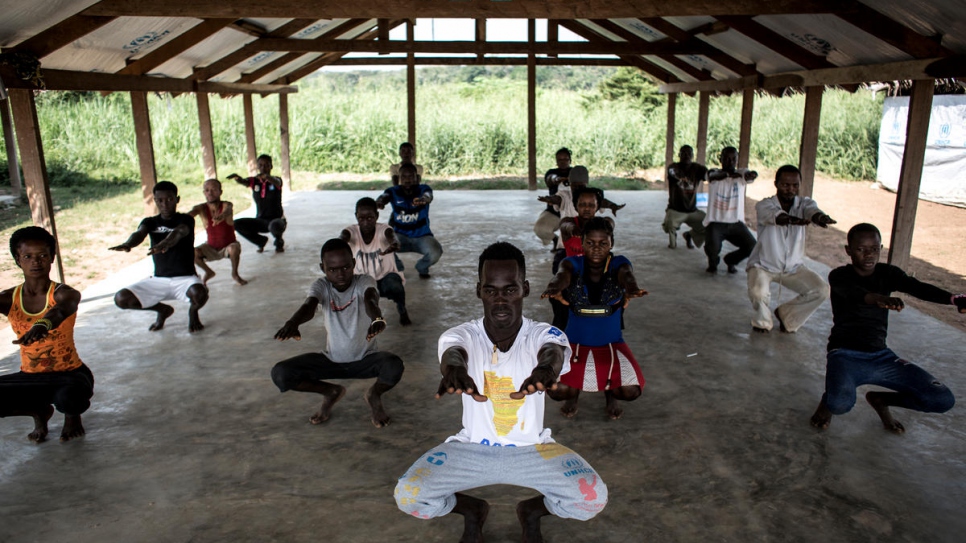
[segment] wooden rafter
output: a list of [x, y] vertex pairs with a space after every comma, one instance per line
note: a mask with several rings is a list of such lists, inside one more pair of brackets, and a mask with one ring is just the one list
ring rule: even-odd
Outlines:
[[31, 37], [12, 48], [12, 51], [29, 54], [41, 59], [57, 50], [113, 21], [117, 17], [109, 16], [90, 16], [81, 14], [70, 17]]
[[440, 18], [555, 18], [562, 19], [643, 17], [794, 14], [799, 13], [826, 13], [830, 11], [825, 0], [771, 0], [767, 2], [752, 2], [745, 0], [692, 0], [688, 2], [670, 2], [663, 0], [514, 0], [510, 2], [497, 2], [490, 0], [438, 1], [414, 0], [356, 0], [349, 2], [342, 0], [275, 0], [268, 2], [261, 0], [155, 0], [148, 2], [141, 0], [103, 0], [83, 12], [90, 15], [123, 16], [172, 16], [207, 18], [287, 18], [292, 17], [349, 18], [355, 17], [400, 19], [414, 16]]
[[[707, 43], [708, 51], [703, 55], [742, 77], [756, 75], [761, 75], [753, 65], [746, 64]], [[676, 41], [681, 42], [686, 42], [693, 39], [697, 39], [696, 35], [701, 33], [698, 28], [693, 31], [687, 31], [666, 20], [659, 18], [645, 18], [641, 21]]]
[[264, 37], [268, 30], [261, 26], [251, 22], [239, 19], [230, 25], [231, 29], [244, 33], [256, 38]]
[[954, 52], [942, 46], [939, 40], [924, 36], [872, 8], [858, 2], [848, 2], [849, 9], [835, 14], [840, 18], [915, 58], [928, 58], [954, 55]]
[[[637, 56], [623, 55], [619, 59], [632, 66], [635, 66], [656, 79], [665, 83], [672, 82], [680, 82], [678, 78], [663, 68], [651, 62]], [[588, 40], [592, 43], [604, 41], [609, 41], [607, 38], [588, 28], [573, 21], [566, 21], [562, 20], [558, 23], [563, 27]]]
[[123, 75], [142, 75], [161, 65], [213, 35], [234, 22], [230, 19], [212, 19], [203, 21], [136, 60], [115, 73]]
[[[415, 57], [415, 65], [434, 65], [439, 66], [454, 65], [458, 66], [462, 65], [523, 66], [527, 65], [527, 59], [523, 57], [495, 57], [489, 56], [484, 58], [472, 57]], [[621, 59], [611, 58], [579, 58], [567, 57], [561, 58], [537, 57], [535, 61], [538, 66], [610, 66], [615, 67], [626, 66], [629, 64]], [[404, 66], [407, 62], [406, 57], [351, 57], [331, 61], [326, 65], [341, 66]]]
[[827, 61], [824, 57], [817, 55], [798, 45], [786, 37], [755, 21], [751, 17], [739, 16], [718, 16], [718, 20], [727, 24], [736, 31], [764, 45], [776, 53], [809, 70], [835, 67], [835, 65]]
[[[268, 63], [251, 72], [243, 74], [238, 81], [244, 83], [253, 83], [282, 67], [302, 57], [307, 53], [288, 53]], [[371, 20], [369, 19], [351, 19], [340, 24], [326, 32], [315, 40], [322, 39], [330, 39], [341, 35], [352, 30]]]
[[[712, 79], [711, 74], [704, 70], [702, 70], [683, 60], [673, 55], [662, 54], [657, 56], [666, 62], [685, 73], [691, 77], [699, 81], [703, 81]], [[611, 21], [606, 19], [594, 19], [592, 22], [602, 28], [631, 43], [649, 43], [632, 32], [631, 32]]]
[[[254, 56], [247, 47], [246, 45], [210, 64], [195, 71], [191, 79], [206, 80], [210, 79], [227, 70], [250, 57]], [[263, 37], [288, 37], [300, 31], [314, 23], [318, 19], [310, 18], [303, 18], [292, 20], [273, 31]]]

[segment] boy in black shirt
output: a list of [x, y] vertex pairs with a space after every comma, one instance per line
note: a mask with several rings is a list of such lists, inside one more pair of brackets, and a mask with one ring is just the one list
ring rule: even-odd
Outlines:
[[276, 253], [284, 252], [284, 242], [282, 235], [286, 229], [287, 225], [282, 206], [282, 179], [271, 175], [273, 164], [271, 157], [263, 154], [257, 158], [258, 175], [254, 177], [243, 178], [233, 173], [226, 177], [251, 189], [256, 209], [256, 218], [234, 219], [235, 232], [257, 246], [260, 254], [263, 250], [269, 239], [261, 233], [270, 233], [275, 239], [274, 244]]
[[888, 310], [901, 311], [905, 305], [901, 299], [890, 295], [895, 291], [900, 291], [930, 302], [956, 306], [960, 313], [966, 313], [966, 295], [954, 295], [942, 289], [912, 278], [899, 268], [891, 265], [878, 263], [881, 247], [881, 235], [875, 226], [864, 223], [854, 226], [848, 233], [846, 251], [853, 263], [833, 270], [829, 275], [833, 316], [833, 325], [827, 349], [826, 391], [810, 423], [818, 429], [827, 429], [833, 415], [843, 414], [851, 410], [856, 400], [856, 387], [867, 383], [891, 389], [896, 392], [869, 391], [865, 398], [876, 411], [886, 429], [899, 435], [905, 431], [903, 425], [892, 417], [889, 407], [895, 406], [918, 411], [942, 413], [952, 408], [955, 400], [950, 390], [929, 373], [911, 362], [900, 358], [886, 346]]
[[153, 256], [155, 271], [154, 275], [118, 291], [115, 296], [115, 304], [122, 309], [150, 310], [157, 312], [157, 321], [149, 327], [150, 332], [162, 329], [166, 320], [175, 310], [161, 301], [172, 299], [189, 302], [189, 332], [196, 332], [204, 329], [197, 312], [208, 301], [208, 291], [196, 273], [194, 265], [194, 219], [189, 215], [175, 212], [179, 199], [176, 185], [165, 180], [156, 184], [153, 190], [154, 200], [159, 210], [159, 215], [143, 219], [138, 228], [123, 244], [109, 248], [111, 250], [128, 252], [150, 236], [151, 244], [148, 254]]

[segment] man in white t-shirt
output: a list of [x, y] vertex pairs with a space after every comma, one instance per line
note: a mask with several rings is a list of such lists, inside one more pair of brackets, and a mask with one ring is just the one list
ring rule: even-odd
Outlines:
[[386, 329], [386, 323], [381, 314], [375, 280], [369, 275], [354, 275], [355, 264], [349, 245], [342, 239], [330, 239], [322, 246], [320, 267], [326, 275], [311, 285], [306, 300], [275, 335], [276, 340], [301, 339], [299, 326], [311, 320], [318, 310], [322, 312], [324, 326], [327, 332], [325, 351], [307, 353], [276, 363], [271, 372], [272, 380], [281, 392], [292, 390], [317, 393], [323, 396], [321, 407], [310, 419], [311, 424], [322, 424], [329, 419], [333, 406], [345, 395], [346, 387], [326, 382], [332, 379], [359, 379], [376, 378], [376, 382], [365, 393], [364, 398], [371, 410], [371, 422], [378, 428], [388, 425], [391, 419], [383, 408], [381, 396], [396, 385], [401, 378], [404, 368], [402, 360], [393, 353], [377, 351], [374, 337]]
[[465, 489], [498, 484], [530, 487], [541, 494], [518, 503], [516, 510], [523, 529], [523, 541], [542, 541], [539, 518], [548, 515], [587, 520], [599, 513], [607, 503], [607, 488], [594, 469], [575, 452], [553, 441], [550, 429], [543, 427], [545, 392], [554, 388], [560, 375], [568, 371], [571, 352], [566, 336], [558, 328], [522, 317], [523, 299], [530, 294], [525, 275], [525, 258], [520, 250], [507, 242], [498, 242], [488, 247], [480, 256], [477, 295], [483, 302], [484, 317], [452, 328], [440, 337], [438, 349], [443, 377], [436, 395], [461, 394], [463, 407], [462, 430], [419, 458], [399, 480], [394, 493], [400, 510], [424, 520], [453, 512], [464, 516], [463, 543], [482, 541], [482, 529], [490, 508], [486, 501], [461, 493]]
[[395, 302], [400, 318], [400, 325], [406, 326], [412, 324], [406, 308], [405, 286], [405, 278], [397, 267], [394, 253], [399, 250], [400, 245], [391, 226], [377, 222], [379, 217], [377, 204], [374, 199], [367, 197], [357, 200], [355, 214], [358, 224], [347, 227], [339, 237], [349, 244], [355, 259], [355, 274], [368, 275], [376, 279], [378, 294]]
[[707, 273], [715, 274], [720, 260], [719, 256], [723, 241], [728, 241], [738, 248], [724, 256], [724, 260], [729, 273], [738, 273], [737, 265], [750, 255], [756, 243], [755, 238], [745, 224], [744, 202], [746, 185], [753, 182], [757, 177], [757, 172], [742, 168], [737, 168], [738, 152], [734, 147], [725, 147], [720, 154], [721, 169], [710, 169], [707, 175], [709, 185], [708, 194], [708, 209], [703, 223], [706, 228], [705, 250], [708, 260]]

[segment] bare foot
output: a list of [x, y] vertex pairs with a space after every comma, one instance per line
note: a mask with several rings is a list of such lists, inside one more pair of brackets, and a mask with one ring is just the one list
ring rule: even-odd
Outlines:
[[206, 271], [203, 277], [202, 278], [202, 282], [204, 286], [207, 286], [207, 282], [217, 274], [212, 270], [210, 271]]
[[404, 312], [400, 314], [400, 325], [405, 326], [411, 325], [413, 323], [412, 322], [409, 317], [408, 312], [409, 311], [404, 311]]
[[884, 400], [882, 393], [871, 391], [866, 394], [866, 400], [873, 408], [879, 416], [885, 429], [897, 435], [902, 435], [905, 431], [904, 426], [893, 418], [888, 405]]
[[261, 244], [263, 245], [258, 246], [257, 253], [263, 253], [265, 248], [265, 244]]
[[578, 398], [566, 399], [564, 403], [560, 410], [562, 415], [567, 418], [574, 418], [578, 411]]
[[159, 304], [159, 308], [157, 312], [158, 315], [155, 323], [149, 327], [149, 331], [159, 331], [163, 329], [166, 319], [174, 313], [174, 308], [165, 304]]
[[198, 332], [204, 329], [204, 325], [202, 324], [198, 315], [198, 310], [193, 308], [189, 310], [189, 332], [192, 333]]
[[770, 330], [763, 328], [753, 326], [753, 331], [757, 333], [764, 334], [768, 334]]
[[516, 508], [517, 516], [522, 528], [522, 541], [525, 543], [542, 543], [543, 541], [540, 525], [540, 517], [550, 514], [543, 501], [543, 495], [519, 502]]
[[322, 394], [324, 398], [322, 403], [317, 413], [310, 417], [310, 422], [314, 425], [318, 425], [327, 421], [330, 417], [333, 406], [344, 396], [346, 391], [345, 387], [336, 385], [338, 387], [332, 394]]
[[82, 424], [80, 415], [65, 415], [64, 424], [59, 441], [65, 442], [82, 436], [87, 433]]
[[822, 401], [810, 419], [810, 424], [817, 429], [824, 430], [828, 428], [832, 418], [832, 414], [828, 408], [824, 401]]
[[232, 276], [236, 283], [243, 286], [247, 284], [249, 282], [240, 277], [237, 273]]
[[457, 507], [453, 510], [464, 517], [464, 530], [459, 543], [483, 543], [483, 538], [482, 529], [488, 515], [489, 509], [489, 505], [486, 501], [456, 492], [457, 502]]
[[35, 443], [40, 443], [46, 440], [48, 433], [48, 427], [47, 423], [52, 416], [54, 409], [52, 405], [47, 405], [41, 410], [31, 414], [35, 423], [35, 429], [27, 436], [29, 440]]
[[377, 428], [382, 428], [388, 425], [391, 421], [390, 417], [385, 411], [382, 404], [380, 395], [373, 394], [373, 389], [376, 385], [375, 384], [367, 390], [364, 396], [365, 401], [371, 410], [371, 423]]
[[607, 392], [606, 397], [607, 402], [606, 405], [605, 410], [610, 420], [619, 420], [622, 416], [624, 412], [623, 408], [619, 405], [618, 401], [611, 393]]

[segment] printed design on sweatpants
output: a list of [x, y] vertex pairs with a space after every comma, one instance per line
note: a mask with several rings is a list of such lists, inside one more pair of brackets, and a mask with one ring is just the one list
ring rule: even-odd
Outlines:
[[[493, 421], [498, 436], [506, 436], [518, 422], [518, 412], [524, 403], [524, 399], [516, 400], [509, 397], [510, 394], [517, 391], [511, 377], [499, 377], [493, 372], [484, 372], [484, 395], [493, 403], [494, 413]], [[525, 429], [521, 426], [521, 431]]]
[[[418, 468], [413, 471], [411, 476], [406, 479], [407, 483], [396, 487], [394, 494], [398, 499], [399, 505], [411, 505], [417, 503], [417, 498], [422, 488], [415, 484], [432, 474], [432, 470], [428, 468]], [[444, 460], [447, 455], [441, 451], [427, 457], [427, 461], [432, 464], [441, 465], [444, 461], [440, 459], [440, 454]], [[431, 518], [427, 515], [423, 514], [416, 510], [411, 513], [412, 516], [419, 518], [426, 519]], [[398, 498], [401, 489], [408, 496]]]

